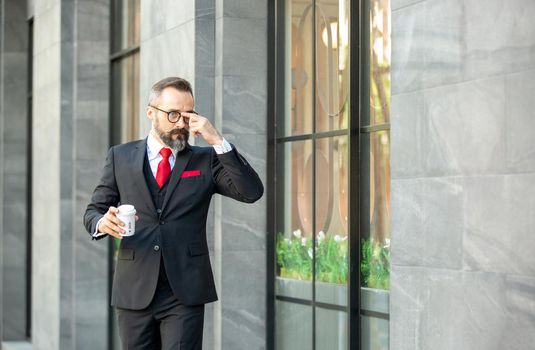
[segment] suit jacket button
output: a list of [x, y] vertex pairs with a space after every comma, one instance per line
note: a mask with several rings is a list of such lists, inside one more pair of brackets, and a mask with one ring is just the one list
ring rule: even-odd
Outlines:
[[157, 211], [158, 214], [162, 213], [162, 210], [158, 208]]
[[159, 251], [160, 249], [159, 245], [156, 245], [153, 247], [154, 251]]
[[164, 225], [165, 223], [165, 221], [161, 220], [159, 223], [160, 225]]

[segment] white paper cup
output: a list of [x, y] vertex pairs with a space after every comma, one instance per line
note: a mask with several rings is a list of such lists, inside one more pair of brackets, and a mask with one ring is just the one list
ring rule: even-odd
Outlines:
[[121, 233], [121, 236], [130, 236], [134, 235], [135, 231], [135, 217], [136, 211], [133, 205], [124, 204], [118, 207], [119, 212], [117, 214], [117, 218], [123, 222], [124, 222], [125, 226], [121, 227], [126, 231], [123, 233]]

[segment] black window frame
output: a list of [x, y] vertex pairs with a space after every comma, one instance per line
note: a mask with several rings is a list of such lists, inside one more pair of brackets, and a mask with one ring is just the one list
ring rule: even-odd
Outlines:
[[[277, 0], [268, 3], [268, 61], [267, 74], [268, 80], [267, 107], [267, 181], [266, 185], [267, 221], [266, 265], [267, 269], [267, 325], [266, 329], [267, 349], [275, 349], [276, 329], [275, 301], [280, 300], [312, 306], [313, 319], [312, 323], [313, 350], [316, 346], [315, 307], [347, 311], [349, 321], [348, 330], [348, 344], [350, 349], [361, 349], [360, 295], [361, 285], [360, 263], [361, 219], [361, 157], [360, 152], [361, 134], [367, 130], [360, 127], [363, 110], [368, 107], [362, 94], [361, 77], [366, 77], [366, 68], [363, 64], [360, 43], [365, 43], [367, 31], [362, 30], [361, 15], [365, 1], [350, 1], [350, 31], [349, 35], [350, 51], [350, 115], [347, 129], [319, 132], [313, 130], [311, 134], [277, 137], [277, 111], [283, 111], [284, 95], [284, 85], [280, 78], [281, 67], [277, 65], [284, 62], [284, 51], [277, 48], [284, 48], [284, 32], [278, 28], [284, 28], [284, 0]], [[349, 262], [348, 303], [346, 307], [327, 304], [315, 301], [315, 288], [312, 288], [312, 301], [279, 296], [275, 294], [276, 260], [275, 243], [276, 239], [277, 187], [276, 181], [277, 145], [283, 142], [316, 139], [333, 136], [347, 136], [349, 145], [348, 164], [348, 189], [349, 193], [348, 214]], [[312, 263], [313, 273], [312, 283], [315, 284], [315, 255]], [[313, 210], [313, 223], [315, 223], [315, 210]]]
[[34, 18], [32, 17], [27, 20], [28, 26], [28, 46], [27, 50], [28, 54], [27, 70], [28, 74], [27, 81], [27, 153], [26, 164], [27, 168], [26, 189], [26, 210], [27, 214], [26, 219], [26, 306], [26, 337], [31, 340], [32, 327], [32, 275], [32, 188], [33, 168], [32, 164], [33, 154], [33, 132], [32, 128], [33, 120], [33, 50], [34, 35], [33, 33], [34, 25]]

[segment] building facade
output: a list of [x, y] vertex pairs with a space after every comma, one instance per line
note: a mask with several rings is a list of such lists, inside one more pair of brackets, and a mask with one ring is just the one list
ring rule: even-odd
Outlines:
[[145, 137], [151, 125], [144, 113], [151, 84], [165, 76], [181, 76], [193, 83], [197, 112], [207, 117], [252, 164], [267, 187], [263, 199], [250, 206], [217, 195], [212, 200], [207, 229], [211, 259], [220, 300], [206, 307], [204, 349], [380, 350], [475, 349], [534, 349], [535, 329], [535, 116], [530, 101], [535, 91], [535, 5], [531, 0], [477, 2], [468, 0], [182, 0], [0, 0], [0, 330], [2, 349], [121, 349], [113, 309], [108, 305], [118, 242], [111, 239], [92, 241], [82, 225], [82, 215], [100, 175], [107, 149], [112, 145]]

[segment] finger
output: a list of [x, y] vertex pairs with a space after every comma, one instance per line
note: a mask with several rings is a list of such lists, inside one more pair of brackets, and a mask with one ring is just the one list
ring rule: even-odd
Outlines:
[[114, 207], [115, 206], [110, 206], [108, 210], [108, 212], [114, 214], [115, 216], [118, 212], [119, 211], [118, 208]]
[[196, 136], [201, 135], [201, 132], [199, 127], [198, 126], [194, 126], [192, 127], [190, 123], [190, 127], [189, 131], [191, 135]]
[[99, 225], [99, 229], [98, 231], [102, 233], [105, 233], [109, 235], [114, 235], [115, 233], [103, 222]]
[[136, 214], [135, 216], [135, 220], [138, 221], [139, 219], [139, 218]]
[[182, 115], [189, 118], [195, 119], [201, 117], [203, 117], [194, 112], [181, 112]]
[[110, 231], [114, 233], [120, 234], [126, 232], [121, 227], [113, 223], [114, 222], [107, 221], [105, 224], [109, 230]]
[[190, 128], [194, 126], [198, 126], [199, 121], [198, 120], [198, 119], [192, 117], [188, 117], [187, 119], [186, 117], [186, 120]]
[[199, 126], [201, 127], [205, 125], [209, 124], [209, 122], [207, 118], [198, 115], [192, 114], [191, 113], [191, 118], [190, 116], [188, 120], [188, 124], [191, 128], [191, 126]]
[[109, 215], [105, 218], [109, 221], [115, 224], [116, 225], [120, 226], [124, 226], [124, 224], [117, 216], [111, 215]]

